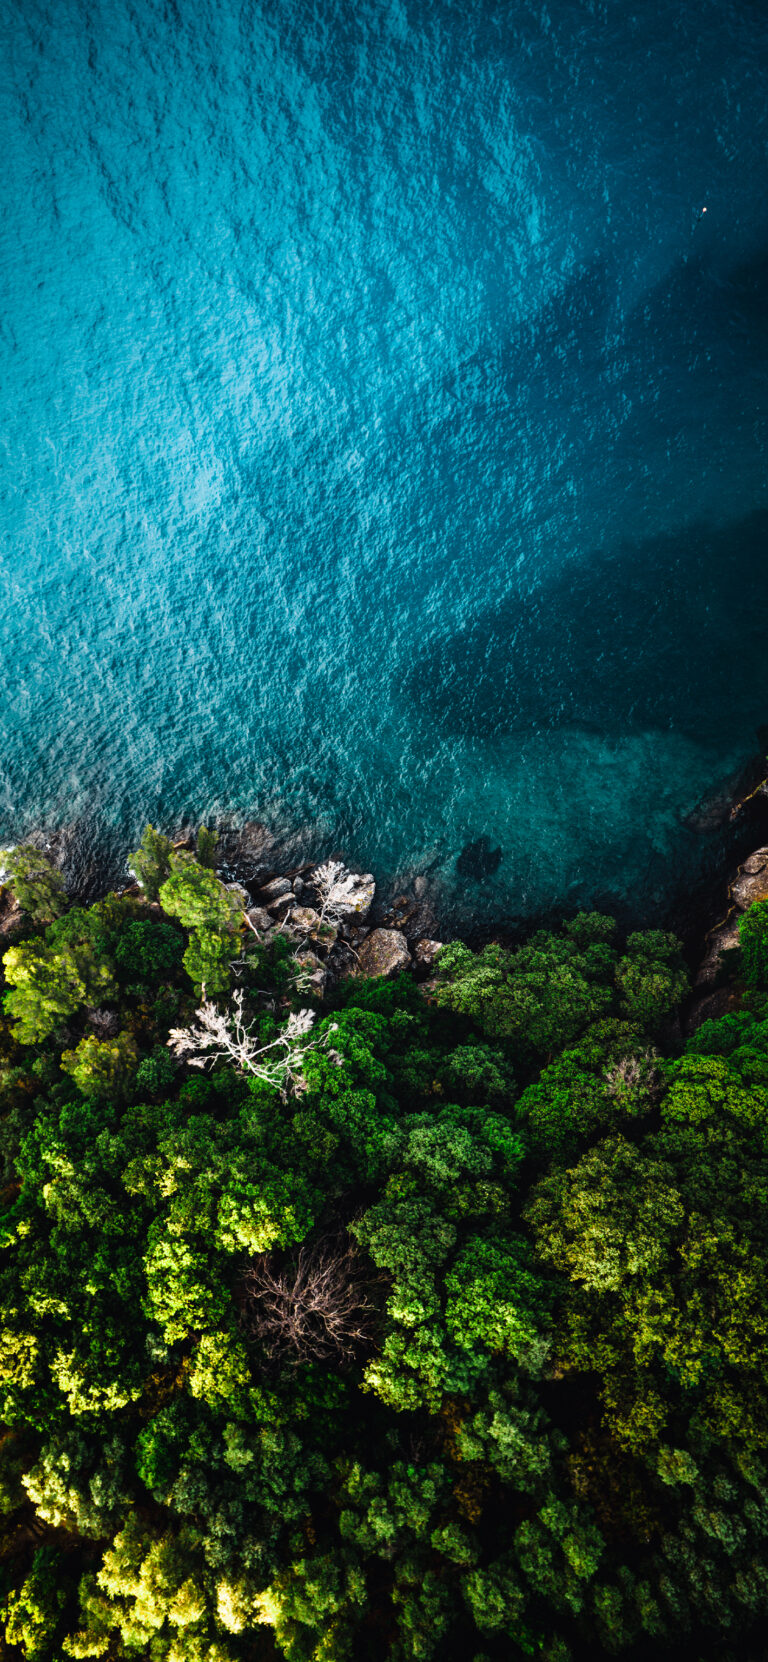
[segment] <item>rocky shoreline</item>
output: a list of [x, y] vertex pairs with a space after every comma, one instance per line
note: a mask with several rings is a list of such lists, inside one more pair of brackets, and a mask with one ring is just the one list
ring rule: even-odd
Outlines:
[[[441, 928], [439, 896], [425, 873], [417, 873], [401, 893], [380, 894], [372, 873], [353, 873], [333, 861], [353, 885], [332, 924], [324, 917], [315, 879], [324, 866], [307, 860], [291, 865], [290, 848], [260, 821], [220, 824], [216, 866], [224, 880], [247, 891], [249, 925], [265, 937], [275, 930], [288, 931], [298, 940], [306, 971], [307, 990], [321, 997], [330, 981], [349, 974], [388, 975], [409, 967], [420, 980], [428, 978], [441, 938], [463, 934], [476, 946], [494, 937], [513, 944], [540, 925], [551, 926], [561, 918], [499, 919], [495, 927], [483, 926], [466, 930]], [[694, 984], [691, 1020], [721, 1013], [726, 991], [717, 985], [722, 955], [737, 946], [739, 917], [752, 901], [768, 898], [768, 786], [765, 757], [760, 755], [711, 793], [688, 818], [688, 829], [712, 839], [705, 866], [657, 921], [681, 937]], [[51, 832], [37, 831], [24, 838], [42, 848], [63, 870], [69, 891], [77, 900], [91, 900], [111, 886], [125, 892], [126, 884], [103, 870], [92, 833], [76, 825]], [[8, 890], [0, 889], [0, 938], [12, 932], [18, 919]], [[177, 847], [194, 847], [194, 829], [182, 826], [174, 839]], [[594, 904], [620, 914], [624, 910], [607, 896]]]

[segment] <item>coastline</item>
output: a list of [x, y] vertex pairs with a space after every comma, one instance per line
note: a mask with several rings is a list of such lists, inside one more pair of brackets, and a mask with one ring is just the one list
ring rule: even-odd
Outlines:
[[[472, 918], [471, 899], [460, 915], [432, 874], [416, 872], [403, 882], [375, 880], [376, 886], [368, 920], [369, 928], [397, 931], [404, 936], [412, 953], [418, 940], [459, 938], [476, 949], [492, 939], [514, 946], [540, 928], [555, 928], [578, 910], [591, 909], [609, 912], [624, 931], [659, 926], [680, 938], [689, 969], [694, 973], [705, 955], [709, 938], [726, 924], [732, 909], [731, 890], [745, 861], [768, 842], [768, 773], [763, 749], [734, 774], [718, 784], [687, 818], [685, 829], [693, 838], [688, 880], [684, 875], [671, 899], [662, 904], [650, 893], [643, 904], [630, 904], [616, 892], [595, 893], [587, 904], [567, 903], [539, 912], [513, 914], [502, 911], [493, 920]], [[223, 817], [211, 826], [219, 835], [217, 863], [226, 880], [241, 884], [255, 901], [259, 889], [277, 879], [300, 880], [323, 856], [306, 852], [312, 841], [305, 831], [280, 837], [260, 820], [237, 821]], [[44, 849], [64, 873], [69, 894], [79, 903], [89, 903], [112, 890], [123, 892], [129, 884], [126, 867], [95, 822], [78, 821], [55, 829], [35, 829], [23, 838]], [[190, 844], [195, 834], [190, 825], [180, 825], [169, 831], [178, 847]], [[466, 883], [466, 896], [471, 897], [472, 879]]]

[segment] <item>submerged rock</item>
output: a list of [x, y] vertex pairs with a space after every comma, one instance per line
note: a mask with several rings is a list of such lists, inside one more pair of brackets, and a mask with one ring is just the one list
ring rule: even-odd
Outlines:
[[273, 833], [262, 822], [248, 821], [241, 826], [223, 825], [220, 830], [216, 859], [217, 865], [231, 872], [232, 876], [252, 886], [264, 883], [275, 868], [277, 842]]
[[358, 955], [358, 973], [364, 977], [390, 976], [411, 965], [411, 956], [404, 936], [400, 931], [380, 928], [374, 930], [361, 944]]
[[493, 875], [497, 870], [503, 857], [502, 848], [492, 848], [488, 836], [484, 834], [465, 846], [458, 857], [456, 868], [460, 878], [471, 881], [481, 881]]

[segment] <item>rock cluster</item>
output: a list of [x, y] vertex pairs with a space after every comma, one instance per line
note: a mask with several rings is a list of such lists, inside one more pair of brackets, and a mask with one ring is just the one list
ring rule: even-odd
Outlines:
[[696, 987], [703, 989], [713, 986], [721, 966], [721, 954], [739, 947], [739, 923], [742, 915], [754, 902], [768, 899], [768, 847], [761, 847], [748, 856], [740, 867], [729, 891], [729, 908], [726, 918], [707, 936], [707, 948], [696, 978]]
[[[402, 898], [382, 921], [374, 927], [369, 920], [376, 893], [375, 879], [371, 873], [351, 873], [345, 868], [313, 865], [283, 875], [271, 875], [252, 892], [253, 903], [246, 916], [253, 929], [266, 936], [280, 929], [296, 943], [296, 959], [304, 973], [304, 990], [321, 997], [331, 980], [353, 977], [391, 976], [410, 966], [420, 975], [430, 974], [440, 942], [421, 933], [419, 906]], [[331, 868], [337, 875], [329, 896], [329, 872]]]
[[[220, 877], [240, 897], [250, 929], [266, 940], [278, 931], [288, 934], [303, 975], [303, 990], [321, 997], [330, 982], [352, 976], [390, 976], [410, 967], [421, 981], [431, 975], [441, 942], [433, 937], [435, 922], [429, 903], [427, 879], [416, 872], [407, 882], [408, 891], [374, 914], [376, 883], [371, 872], [351, 872], [339, 862], [307, 864], [280, 871], [287, 853], [267, 827], [255, 820], [240, 826], [224, 825], [220, 830], [216, 864]], [[33, 832], [28, 839], [43, 849], [63, 871], [69, 892], [80, 897], [93, 886], [94, 875], [87, 861], [91, 851], [78, 826], [56, 833]], [[10, 940], [23, 925], [23, 915], [9, 888], [0, 885], [0, 939]], [[180, 826], [173, 840], [174, 848], [195, 850], [194, 827]], [[133, 881], [118, 891], [142, 897], [140, 886]], [[160, 908], [153, 902], [149, 912], [160, 917]]]

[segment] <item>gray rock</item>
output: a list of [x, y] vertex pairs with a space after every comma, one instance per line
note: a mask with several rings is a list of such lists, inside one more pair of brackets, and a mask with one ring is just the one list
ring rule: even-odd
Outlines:
[[[335, 914], [340, 920], [363, 921], [367, 916], [375, 895], [375, 879], [371, 873], [351, 873], [353, 881], [349, 884], [349, 894], [334, 907]], [[314, 870], [308, 874], [309, 881], [312, 885]]]
[[438, 952], [444, 943], [438, 940], [425, 937], [418, 940], [414, 948], [414, 959], [417, 964], [431, 968]]
[[266, 906], [283, 896], [289, 893], [293, 899], [292, 885], [288, 877], [278, 876], [269, 881], [258, 889], [256, 898], [259, 905]]
[[735, 949], [739, 944], [739, 916], [731, 913], [726, 921], [711, 932], [707, 939], [707, 950], [696, 977], [696, 986], [704, 986], [714, 982], [721, 967], [720, 958], [721, 953]]
[[5, 938], [14, 933], [21, 923], [23, 916], [23, 911], [16, 900], [10, 887], [5, 886], [0, 891], [0, 938]]
[[358, 955], [358, 973], [364, 977], [389, 976], [411, 965], [411, 956], [404, 936], [397, 930], [377, 929], [372, 931], [360, 947]]
[[267, 902], [267, 910], [273, 919], [283, 920], [292, 910], [295, 904], [295, 898], [291, 889], [274, 899]]
[[294, 907], [291, 920], [293, 926], [308, 933], [316, 929], [320, 921], [319, 915], [315, 909], [309, 906], [299, 905]]
[[747, 909], [753, 903], [768, 898], [768, 848], [763, 847], [757, 850], [747, 858], [739, 868], [738, 874], [731, 887], [731, 894], [734, 904], [742, 911]]
[[266, 931], [273, 927], [273, 921], [264, 907], [253, 907], [248, 909], [247, 916], [253, 927], [261, 932]]

